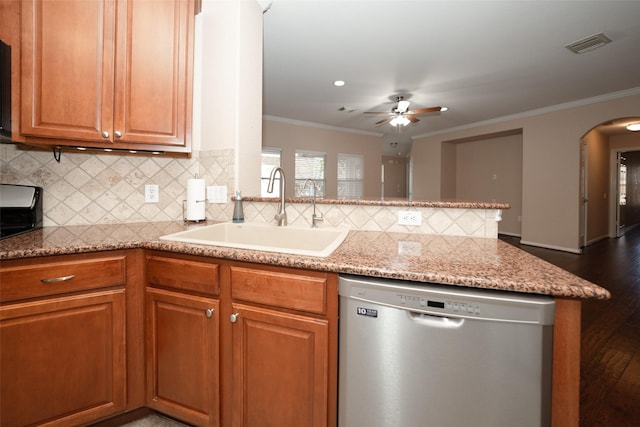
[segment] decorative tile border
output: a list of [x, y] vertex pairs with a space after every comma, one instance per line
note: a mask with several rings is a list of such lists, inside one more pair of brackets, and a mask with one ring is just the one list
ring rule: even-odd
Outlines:
[[[322, 226], [345, 227], [358, 230], [430, 234], [459, 236], [498, 238], [498, 217], [501, 210], [491, 209], [469, 209], [421, 207], [413, 208], [390, 206], [334, 205], [320, 204], [315, 206], [317, 213], [323, 214]], [[245, 220], [253, 222], [272, 223], [279, 206], [278, 202], [244, 202]], [[311, 203], [288, 203], [286, 208], [289, 224], [299, 226], [310, 226], [313, 209]], [[406, 226], [397, 224], [399, 211], [418, 211], [422, 216], [422, 226]]]
[[[40, 186], [44, 188], [44, 226], [133, 223], [142, 222], [179, 221], [183, 218], [182, 202], [186, 197], [186, 181], [197, 176], [205, 179], [208, 185], [226, 185], [231, 196], [234, 185], [234, 151], [230, 149], [196, 152], [188, 159], [182, 158], [64, 152], [60, 162], [55, 161], [51, 152], [16, 144], [0, 144], [0, 182], [4, 183]], [[325, 217], [322, 225], [372, 231], [381, 231], [497, 238], [496, 209], [473, 208], [473, 204], [460, 208], [439, 207], [390, 206], [386, 204], [347, 204], [341, 202], [321, 201], [315, 208]], [[278, 207], [275, 201], [244, 201], [245, 218], [249, 221], [271, 223]], [[287, 203], [288, 223], [302, 226], [310, 225], [312, 203]], [[207, 204], [207, 219], [227, 221], [232, 218], [233, 202], [222, 204]], [[422, 216], [422, 226], [401, 226], [397, 224], [399, 210], [419, 211]], [[159, 203], [144, 203], [144, 184], [158, 184], [160, 189]]]

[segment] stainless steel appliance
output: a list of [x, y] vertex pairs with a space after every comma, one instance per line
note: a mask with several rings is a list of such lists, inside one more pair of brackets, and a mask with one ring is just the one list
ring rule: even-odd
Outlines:
[[340, 306], [339, 369], [339, 427], [448, 427], [474, 426], [503, 427], [550, 426], [551, 381], [554, 305], [552, 297], [439, 285], [342, 275], [339, 281]]
[[42, 226], [43, 213], [42, 208], [42, 198], [43, 190], [41, 187], [5, 184], [0, 184], [0, 238], [2, 238], [43, 227]]

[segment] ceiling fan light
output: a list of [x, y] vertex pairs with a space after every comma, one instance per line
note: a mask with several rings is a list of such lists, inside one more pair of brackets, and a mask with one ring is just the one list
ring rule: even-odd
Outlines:
[[448, 107], [441, 107], [440, 110], [442, 112], [447, 111], [448, 109]]
[[640, 123], [631, 123], [626, 126], [626, 129], [630, 131], [640, 131]]
[[406, 126], [410, 123], [410, 120], [404, 116], [400, 115], [394, 117], [390, 122], [389, 121], [390, 125], [395, 127], [399, 125]]

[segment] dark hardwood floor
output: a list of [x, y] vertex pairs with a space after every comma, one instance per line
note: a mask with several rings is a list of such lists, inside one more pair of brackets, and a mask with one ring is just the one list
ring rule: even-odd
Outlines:
[[545, 260], [603, 287], [611, 291], [612, 299], [605, 301], [587, 300], [582, 305], [580, 427], [623, 427], [640, 426], [640, 226], [617, 239], [607, 239], [588, 246], [580, 255], [528, 246], [519, 244], [519, 239], [502, 235], [501, 239]]

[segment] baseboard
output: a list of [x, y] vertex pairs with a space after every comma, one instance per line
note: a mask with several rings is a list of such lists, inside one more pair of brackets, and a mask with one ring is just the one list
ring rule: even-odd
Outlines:
[[600, 240], [605, 240], [610, 238], [609, 235], [603, 235], [587, 241], [586, 245], [588, 246], [597, 242], [602, 241]]
[[507, 236], [521, 238], [521, 234], [519, 233], [501, 232], [499, 230], [498, 235], [502, 235]]
[[522, 240], [519, 242], [524, 245], [533, 246], [549, 249], [557, 250], [562, 251], [578, 254], [579, 254], [583, 253], [581, 249], [568, 248], [559, 246], [543, 244], [541, 243], [534, 242]]

